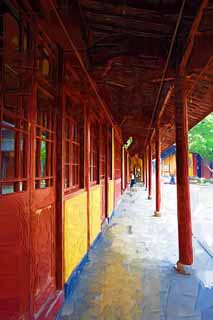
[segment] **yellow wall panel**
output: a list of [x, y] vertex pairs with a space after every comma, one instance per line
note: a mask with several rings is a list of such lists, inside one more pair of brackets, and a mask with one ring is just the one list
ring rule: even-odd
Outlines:
[[193, 175], [193, 154], [191, 153], [188, 154], [189, 164], [189, 176], [192, 177]]
[[109, 218], [113, 210], [114, 200], [114, 181], [110, 180], [112, 181], [108, 181], [108, 210], [107, 214]]
[[130, 159], [130, 171], [133, 172], [135, 165], [135, 159], [136, 158], [132, 157]]
[[170, 156], [170, 174], [176, 174], [176, 158], [175, 154], [171, 155]]
[[162, 165], [162, 175], [164, 176], [168, 176], [169, 174], [169, 157], [164, 159], [163, 158]]
[[64, 219], [64, 263], [65, 267], [64, 274], [65, 283], [67, 281], [71, 273], [81, 260], [87, 251], [87, 194], [88, 193], [84, 192], [68, 200], [65, 200], [64, 207], [65, 216]]
[[[175, 174], [176, 176], [176, 156], [177, 155], [173, 154], [162, 160], [162, 175], [167, 176], [172, 175], [170, 174]], [[192, 153], [190, 153], [188, 154], [189, 166], [189, 176], [193, 176], [193, 157]], [[168, 170], [169, 168], [169, 172]]]
[[130, 171], [134, 171], [134, 168], [140, 169], [141, 174], [142, 172], [142, 159], [137, 157], [134, 155], [134, 156], [130, 158]]
[[94, 241], [101, 229], [101, 188], [99, 185], [90, 189], [90, 239], [91, 245], [93, 241]]

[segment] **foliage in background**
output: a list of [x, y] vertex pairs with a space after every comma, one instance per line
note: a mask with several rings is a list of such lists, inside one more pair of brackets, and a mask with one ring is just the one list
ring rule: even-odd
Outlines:
[[128, 149], [132, 143], [133, 142], [133, 138], [131, 137], [129, 137], [129, 138], [124, 146], [126, 150], [127, 149]]
[[199, 123], [189, 131], [189, 151], [192, 152], [197, 153], [202, 157], [204, 161], [209, 161], [207, 162], [213, 161], [213, 113], [211, 113]]

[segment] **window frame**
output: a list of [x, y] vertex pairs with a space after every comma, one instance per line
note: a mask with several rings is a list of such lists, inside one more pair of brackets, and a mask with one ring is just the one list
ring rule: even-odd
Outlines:
[[[63, 183], [64, 191], [65, 195], [76, 192], [80, 190], [84, 190], [85, 186], [84, 171], [85, 167], [84, 162], [84, 158], [85, 152], [84, 148], [85, 134], [84, 135], [85, 127], [85, 121], [84, 108], [81, 104], [81, 101], [75, 97], [71, 96], [65, 89], [64, 96], [64, 100], [63, 133], [64, 154], [63, 159], [64, 180]], [[72, 114], [72, 110], [67, 110], [69, 104], [70, 107], [78, 108], [79, 104], [82, 109], [82, 115], [81, 120], [83, 124], [83, 128], [81, 128], [80, 121], [76, 120]], [[83, 134], [83, 144], [81, 144], [81, 134]], [[82, 151], [83, 153], [83, 165], [81, 161]], [[75, 151], [75, 159], [73, 156], [73, 151]], [[83, 173], [83, 181], [80, 179]], [[67, 177], [67, 166], [68, 168], [68, 180]], [[67, 132], [67, 123], [68, 125], [68, 135]], [[69, 103], [67, 106], [67, 100], [69, 100]], [[76, 172], [74, 177], [73, 172]], [[66, 180], [69, 182], [66, 185]]]
[[121, 179], [122, 175], [122, 145], [120, 141], [115, 136], [114, 143], [114, 174], [115, 180]]
[[[36, 92], [36, 98], [37, 104], [36, 104], [35, 132], [35, 152], [34, 150], [35, 158], [35, 162], [34, 185], [35, 190], [41, 189], [45, 189], [54, 186], [55, 181], [55, 177], [54, 162], [55, 161], [54, 156], [56, 144], [56, 114], [54, 111], [56, 108], [55, 97], [42, 87], [38, 86]], [[46, 114], [38, 113], [38, 98], [39, 92], [47, 99], [51, 100], [52, 104], [52, 108], [49, 108], [49, 110], [45, 110], [45, 113], [47, 113], [47, 118], [43, 116]], [[45, 170], [47, 175], [40, 175], [41, 171], [41, 146], [42, 142], [45, 142], [47, 146], [46, 151], [46, 166]], [[47, 138], [40, 135], [44, 133], [48, 135]], [[45, 181], [45, 186], [41, 185], [42, 181]], [[48, 123], [45, 125], [45, 121]], [[39, 115], [39, 120], [37, 119]]]
[[[12, 93], [10, 92], [6, 92], [0, 96], [0, 196], [10, 195], [10, 194], [26, 192], [29, 187], [28, 175], [29, 157], [27, 150], [28, 149], [30, 136], [29, 131], [29, 111], [27, 111], [27, 100], [25, 95], [21, 95], [16, 92]], [[3, 155], [2, 144], [2, 136], [3, 130], [7, 130], [14, 133], [14, 150], [13, 177], [3, 177], [2, 171], [3, 169], [3, 164], [2, 159]], [[16, 112], [17, 113], [9, 111], [6, 107], [6, 96], [11, 97], [17, 97]], [[8, 185], [13, 188], [13, 191], [9, 192], [2, 193], [3, 187]], [[12, 121], [14, 123], [10, 123], [8, 120]]]
[[[100, 131], [97, 119], [94, 117], [90, 120], [89, 131], [89, 182], [90, 186], [99, 185], [100, 183], [100, 139], [99, 141], [100, 135]], [[94, 170], [96, 167], [95, 179], [93, 178], [94, 176]]]
[[103, 123], [100, 127], [99, 125], [100, 144], [99, 157], [100, 170], [99, 168], [99, 179], [100, 181], [105, 179], [106, 177], [107, 156], [108, 139], [107, 133], [107, 129], [108, 129]]

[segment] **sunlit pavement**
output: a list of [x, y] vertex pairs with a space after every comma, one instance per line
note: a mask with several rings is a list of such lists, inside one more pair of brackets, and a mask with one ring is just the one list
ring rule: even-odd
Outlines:
[[[79, 276], [79, 282], [68, 302], [64, 306], [61, 319], [83, 320], [84, 319], [113, 320], [117, 319], [126, 320], [142, 319], [147, 320], [213, 320], [213, 259], [211, 255], [211, 240], [210, 232], [213, 221], [213, 199], [212, 186], [207, 187], [191, 185], [194, 234], [194, 248], [195, 262], [193, 266], [192, 276], [184, 276], [177, 274], [173, 267], [178, 258], [178, 251], [176, 205], [176, 185], [162, 184], [162, 218], [153, 217], [155, 200], [147, 200], [147, 192], [142, 187], [137, 187], [137, 192], [133, 193], [126, 191], [111, 222], [106, 228], [100, 240], [90, 252], [89, 261]], [[202, 234], [203, 230], [207, 231], [205, 235]]]

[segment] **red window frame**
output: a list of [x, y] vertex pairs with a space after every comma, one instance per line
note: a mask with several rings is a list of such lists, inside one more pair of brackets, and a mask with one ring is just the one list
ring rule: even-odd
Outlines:
[[98, 126], [97, 121], [92, 121], [90, 124], [90, 184], [92, 185], [99, 184], [99, 130]]
[[107, 133], [106, 128], [103, 124], [100, 128], [100, 161], [100, 180], [101, 180], [105, 179], [106, 173], [106, 160], [107, 152], [106, 154], [107, 140]]
[[38, 87], [37, 94], [36, 122], [35, 125], [35, 189], [40, 189], [49, 187], [53, 186], [54, 178], [54, 152], [55, 148], [56, 120], [55, 106], [54, 97], [44, 90]]
[[122, 175], [122, 170], [121, 172], [122, 164], [122, 147], [120, 142], [116, 139], [115, 140], [115, 149], [114, 147], [115, 153], [115, 163], [114, 161], [115, 169], [115, 179], [120, 179]]
[[29, 128], [28, 109], [26, 96], [17, 94], [17, 93], [9, 92], [1, 95], [0, 106], [0, 195], [8, 194], [16, 192], [22, 192], [27, 190], [27, 174], [28, 154]]
[[[65, 104], [64, 127], [64, 140], [65, 144], [64, 161], [64, 189], [65, 193], [73, 192], [78, 190], [84, 188], [84, 179], [82, 179], [82, 175], [84, 175], [84, 163], [82, 163], [82, 158], [84, 162], [84, 158], [84, 122], [84, 118], [82, 115], [83, 113], [77, 116], [76, 117], [76, 113], [78, 113], [79, 109], [83, 110], [80, 105], [73, 100], [70, 96], [66, 94], [65, 97]], [[83, 140], [81, 135], [83, 134]]]
[[40, 39], [37, 44], [36, 53], [36, 62], [37, 72], [38, 78], [39, 78], [44, 82], [55, 86], [57, 75], [56, 51], [55, 51], [44, 43], [43, 39]]

